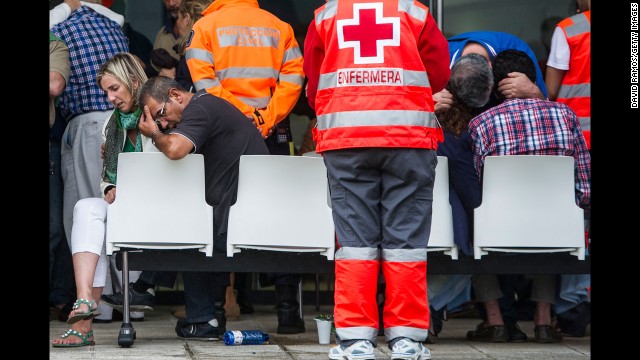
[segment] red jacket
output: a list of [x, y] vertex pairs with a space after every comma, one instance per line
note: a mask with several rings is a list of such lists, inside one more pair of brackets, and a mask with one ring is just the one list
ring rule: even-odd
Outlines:
[[425, 5], [415, 1], [406, 8], [400, 7], [398, 1], [367, 1], [354, 0], [337, 2], [331, 1], [315, 11], [315, 18], [310, 25], [305, 39], [303, 68], [308, 78], [307, 96], [311, 107], [315, 109], [319, 124], [314, 132], [318, 152], [343, 148], [366, 147], [403, 147], [437, 149], [437, 141], [442, 141], [442, 133], [433, 114], [432, 94], [443, 89], [450, 75], [448, 44]]

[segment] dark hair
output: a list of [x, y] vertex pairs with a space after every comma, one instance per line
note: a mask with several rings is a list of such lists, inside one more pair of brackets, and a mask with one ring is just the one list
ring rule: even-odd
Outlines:
[[497, 54], [492, 61], [493, 75], [496, 85], [502, 80], [507, 77], [509, 72], [519, 72], [523, 73], [535, 84], [537, 75], [535, 65], [532, 59], [524, 52], [519, 50], [509, 49], [510, 50], [505, 50]]
[[163, 48], [156, 48], [151, 51], [150, 56], [150, 62], [158, 68], [170, 69], [178, 66], [178, 60], [171, 56], [167, 50]]
[[524, 52], [519, 50], [509, 49], [497, 54], [492, 61], [493, 75], [495, 81], [494, 92], [495, 97], [501, 102], [507, 98], [498, 90], [498, 85], [500, 81], [508, 77], [508, 74], [512, 72], [519, 72], [525, 74], [532, 83], [536, 84], [536, 69], [533, 60]]
[[181, 92], [188, 92], [178, 82], [171, 78], [163, 76], [154, 76], [147, 80], [142, 87], [139, 97], [139, 102], [141, 106], [146, 104], [149, 98], [153, 98], [155, 101], [160, 102], [165, 100], [169, 93], [170, 89], [174, 88]]

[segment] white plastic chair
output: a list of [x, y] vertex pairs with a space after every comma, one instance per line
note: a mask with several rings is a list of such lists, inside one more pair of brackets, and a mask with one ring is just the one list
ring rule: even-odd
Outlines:
[[205, 181], [203, 156], [199, 154], [190, 154], [179, 160], [172, 160], [159, 152], [143, 152], [139, 153], [120, 153], [118, 160], [117, 199], [107, 207], [106, 240], [106, 253], [111, 256], [114, 251], [122, 251], [123, 320], [118, 339], [118, 346], [131, 347], [137, 334], [130, 321], [128, 250], [143, 249], [198, 249], [212, 257], [213, 247], [213, 208], [205, 202]]
[[454, 241], [453, 226], [452, 209], [449, 200], [449, 185], [448, 158], [444, 156], [438, 156], [438, 162], [436, 168], [436, 175], [434, 184], [433, 195], [432, 213], [431, 230], [428, 244], [427, 251], [442, 251], [454, 260], [458, 260], [458, 247]]
[[238, 193], [237, 202], [230, 208], [227, 237], [227, 256], [231, 257], [243, 248], [280, 251], [303, 252], [319, 252], [330, 260], [334, 260], [335, 243], [334, 223], [328, 201], [327, 174], [323, 159], [319, 157], [270, 155], [241, 155], [240, 160]]
[[479, 259], [490, 251], [530, 253], [549, 252], [569, 252], [583, 261], [585, 256], [584, 223], [583, 210], [577, 206], [575, 199], [574, 158], [566, 156], [522, 155], [490, 156], [485, 159], [483, 178], [483, 192], [481, 205], [474, 210], [474, 258]]
[[141, 153], [119, 153], [117, 193], [116, 201], [108, 206], [106, 234], [106, 251], [108, 255], [123, 248], [150, 249], [198, 249], [211, 257], [213, 249], [213, 208], [205, 202], [205, 181], [203, 156], [199, 154], [190, 154], [179, 160], [172, 160], [159, 152], [145, 152]]

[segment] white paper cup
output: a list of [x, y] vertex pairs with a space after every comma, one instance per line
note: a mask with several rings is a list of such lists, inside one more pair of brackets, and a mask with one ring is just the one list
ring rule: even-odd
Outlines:
[[322, 320], [315, 319], [317, 326], [319, 342], [319, 344], [329, 344], [330, 342], [331, 329], [332, 325], [332, 321]]

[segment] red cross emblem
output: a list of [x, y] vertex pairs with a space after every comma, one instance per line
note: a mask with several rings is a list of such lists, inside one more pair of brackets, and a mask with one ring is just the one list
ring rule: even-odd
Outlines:
[[354, 48], [354, 64], [372, 64], [384, 62], [384, 46], [399, 46], [400, 42], [400, 23], [398, 17], [383, 17], [383, 3], [357, 3], [353, 5], [353, 11], [354, 17], [350, 19], [337, 20], [338, 44], [339, 48], [342, 49], [350, 47]]

